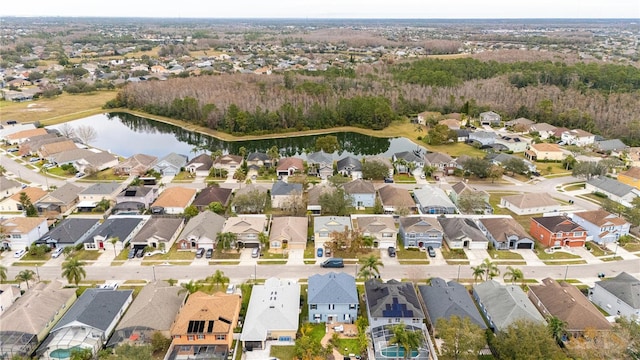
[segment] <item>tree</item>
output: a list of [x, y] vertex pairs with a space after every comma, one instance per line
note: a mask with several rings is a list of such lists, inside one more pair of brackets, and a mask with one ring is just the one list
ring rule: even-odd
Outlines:
[[66, 259], [71, 253], [75, 252], [74, 251], [74, 247], [72, 246], [67, 246], [63, 248], [62, 252]]
[[563, 337], [566, 333], [566, 322], [562, 321], [562, 320], [555, 316], [551, 316], [546, 319], [547, 321], [547, 328], [549, 333], [559, 346], [563, 346]]
[[191, 280], [187, 283], [182, 283], [181, 285], [183, 289], [180, 290], [180, 292], [184, 292], [185, 291], [189, 293], [187, 294], [192, 294], [198, 291], [201, 287], [201, 285], [197, 283], [192, 280]]
[[339, 150], [340, 146], [338, 141], [337, 136], [331, 135], [320, 137], [316, 139], [315, 148], [316, 151], [323, 151], [330, 154], [335, 152]]
[[265, 208], [268, 196], [267, 193], [261, 191], [257, 189], [255, 189], [243, 194], [236, 195], [233, 201], [233, 204], [237, 213], [248, 214], [255, 214], [264, 213]]
[[443, 124], [438, 124], [428, 132], [428, 134], [425, 138], [428, 144], [433, 145], [441, 145], [447, 142], [450, 138], [450, 130], [448, 126]]
[[516, 173], [520, 174], [524, 174], [528, 170], [528, 166], [525, 163], [523, 159], [514, 157], [512, 157], [508, 159], [503, 163], [505, 170], [511, 172], [512, 176], [516, 174]]
[[477, 158], [471, 158], [464, 162], [463, 169], [467, 172], [475, 175], [480, 178], [484, 178], [488, 176], [488, 172], [491, 166], [491, 164], [487, 159]]
[[62, 265], [62, 276], [66, 278], [69, 283], [73, 283], [78, 287], [79, 282], [86, 277], [86, 272], [84, 268], [86, 265], [86, 263], [81, 261], [74, 257], [72, 257]]
[[441, 347], [441, 357], [445, 359], [477, 359], [479, 351], [483, 348], [486, 343], [485, 334], [483, 330], [476, 324], [472, 322], [470, 318], [466, 316], [461, 318], [453, 314], [450, 318], [438, 318], [436, 327], [438, 335], [443, 343]]
[[514, 268], [511, 266], [507, 266], [507, 271], [503, 274], [503, 278], [505, 281], [509, 281], [513, 284], [518, 281], [523, 281], [524, 279], [524, 275], [521, 269]]
[[491, 180], [493, 184], [497, 178], [498, 179], [502, 177], [504, 173], [504, 169], [498, 165], [493, 164], [489, 169], [487, 175]]
[[26, 284], [28, 290], [29, 288], [29, 281], [33, 280], [36, 274], [31, 270], [27, 269], [28, 270], [23, 270], [18, 273], [15, 278], [15, 280], [19, 282], [23, 282], [23, 280]]
[[23, 211], [25, 211], [25, 213], [27, 217], [37, 217], [38, 215], [37, 209], [36, 209], [28, 195], [24, 192], [20, 192], [19, 202]]
[[478, 280], [482, 280], [483, 276], [484, 276], [485, 270], [481, 265], [479, 265], [475, 267], [471, 267], [473, 273], [474, 279], [474, 283], [477, 283]]
[[457, 204], [460, 211], [464, 214], [472, 214], [476, 211], [480, 210], [484, 210], [486, 202], [483, 193], [478, 191], [467, 191], [462, 193], [458, 199]]
[[527, 360], [550, 359], [563, 359], [567, 358], [549, 335], [546, 326], [542, 324], [520, 319], [510, 325], [496, 336], [494, 346], [498, 353], [500, 359], [518, 359]]
[[208, 210], [213, 212], [217, 214], [223, 214], [225, 211], [225, 209], [222, 203], [215, 201], [217, 202], [213, 202], [208, 205]]
[[225, 250], [230, 249], [233, 245], [234, 247], [237, 240], [237, 235], [234, 233], [229, 232], [225, 232], [223, 233], [219, 233], [217, 237], [218, 244]]
[[275, 145], [268, 149], [266, 153], [267, 155], [270, 159], [273, 166], [275, 166], [276, 163], [280, 156], [280, 153], [278, 147], [276, 147]]
[[572, 170], [577, 162], [577, 161], [573, 155], [567, 155], [567, 157], [562, 160], [562, 164], [564, 168], [565, 166], [565, 170]]
[[6, 172], [6, 168], [4, 166], [0, 165], [0, 176], [4, 175]]
[[479, 266], [483, 268], [484, 269], [485, 281], [492, 279], [500, 274], [500, 272], [496, 263], [492, 262], [490, 259], [486, 258]]
[[393, 335], [389, 340], [389, 344], [396, 344], [404, 349], [404, 359], [408, 359], [411, 354], [413, 350], [419, 349], [422, 344], [424, 340], [423, 333], [419, 330], [408, 330], [404, 323], [393, 325], [392, 330]]
[[198, 215], [199, 211], [197, 207], [194, 205], [190, 205], [184, 209], [184, 215], [186, 219], [189, 219], [197, 215]]
[[3, 282], [7, 280], [7, 273], [8, 269], [5, 266], [1, 265], [0, 266], [0, 283]]
[[77, 348], [73, 348], [70, 352], [70, 360], [89, 360], [93, 359], [93, 353], [91, 348], [75, 347]]
[[229, 278], [225, 276], [224, 272], [220, 270], [216, 270], [215, 272], [208, 280], [216, 285], [216, 288], [219, 288], [220, 285], [224, 286], [224, 285], [229, 283]]
[[383, 262], [377, 257], [373, 255], [365, 258], [360, 259], [359, 262], [361, 266], [360, 276], [368, 280], [372, 277], [380, 277], [380, 267], [384, 267]]
[[621, 316], [616, 318], [614, 327], [613, 328], [613, 332], [618, 340], [619, 340], [618, 347], [620, 349], [633, 359], [640, 359], [640, 323], [636, 317], [631, 317]]
[[57, 130], [59, 131], [60, 135], [65, 136], [63, 137], [71, 138], [75, 137], [75, 129], [69, 124], [71, 123], [64, 123], [60, 126], [59, 126]]
[[362, 174], [364, 179], [381, 180], [385, 179], [389, 174], [389, 170], [386, 165], [379, 161], [371, 160], [365, 161], [362, 165]]
[[157, 331], [152, 334], [151, 343], [152, 352], [155, 353], [166, 353], [166, 352], [169, 348], [171, 343], [171, 339], [164, 336], [160, 331]]
[[76, 135], [80, 140], [83, 144], [88, 144], [95, 141], [97, 139], [98, 135], [97, 131], [92, 127], [89, 125], [81, 125], [76, 128], [75, 133]]
[[353, 207], [353, 201], [352, 197], [345, 193], [344, 189], [342, 187], [338, 187], [333, 191], [324, 193], [320, 195], [319, 200], [319, 204], [321, 205], [322, 213], [323, 215], [327, 215], [346, 216], [350, 214]]
[[110, 237], [109, 242], [112, 244], [114, 252], [114, 257], [118, 256], [117, 255], [116, 248], [116, 244], [120, 241], [119, 237], [116, 236], [111, 238]]
[[260, 232], [258, 235], [258, 239], [260, 244], [263, 249], [268, 249], [269, 247], [269, 236], [268, 234], [264, 232]]

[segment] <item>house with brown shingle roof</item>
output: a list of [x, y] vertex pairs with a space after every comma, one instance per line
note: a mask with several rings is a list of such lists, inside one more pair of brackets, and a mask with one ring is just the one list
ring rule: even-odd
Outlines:
[[20, 203], [20, 197], [22, 193], [25, 193], [33, 205], [40, 200], [48, 194], [46, 191], [38, 187], [27, 187], [0, 202], [0, 212], [15, 212], [24, 211]]
[[236, 155], [226, 154], [228, 155], [223, 155], [216, 158], [213, 162], [213, 168], [218, 169], [223, 169], [229, 172], [233, 172], [241, 166], [243, 161], [243, 157]]
[[269, 252], [279, 252], [285, 249], [291, 249], [304, 250], [306, 246], [307, 240], [308, 218], [304, 217], [274, 217], [272, 220], [269, 239], [270, 243]]
[[307, 211], [310, 211], [312, 214], [317, 215], [321, 214], [322, 207], [319, 200], [321, 195], [326, 194], [330, 194], [337, 189], [328, 183], [321, 183], [315, 185], [308, 190], [307, 195]]
[[150, 208], [153, 213], [176, 214], [184, 213], [185, 208], [189, 206], [195, 198], [197, 190], [195, 189], [179, 187], [172, 187], [170, 188], [166, 188], [158, 197], [155, 202], [151, 204]]
[[259, 235], [267, 230], [267, 217], [264, 215], [240, 215], [242, 216], [228, 218], [225, 222], [222, 232], [229, 232], [235, 234], [238, 242], [248, 248], [258, 247], [260, 246]]
[[373, 247], [381, 249], [385, 249], [396, 246], [396, 241], [398, 232], [393, 217], [389, 215], [368, 216], [364, 215], [360, 216], [352, 215], [352, 221], [355, 230], [359, 232], [364, 236], [369, 236], [375, 238]]
[[544, 143], [539, 143], [537, 144], [531, 144], [525, 152], [525, 158], [532, 161], [562, 161], [564, 158], [564, 153], [562, 149], [556, 144]]
[[416, 205], [408, 190], [396, 187], [392, 185], [386, 185], [378, 189], [378, 193], [385, 212], [388, 214], [406, 210], [410, 213], [414, 213], [416, 210]]
[[617, 241], [622, 236], [629, 235], [630, 225], [625, 219], [601, 209], [598, 210], [586, 211], [571, 214], [572, 220], [587, 230], [587, 232], [594, 242], [601, 244], [612, 243]]
[[302, 159], [289, 157], [290, 158], [284, 158], [279, 160], [277, 164], [276, 172], [278, 176], [290, 176], [296, 173], [300, 173], [304, 171], [304, 165]]
[[0, 229], [4, 236], [1, 245], [3, 249], [10, 249], [13, 251], [25, 249], [32, 244], [48, 231], [47, 219], [42, 217], [15, 217], [0, 221]]
[[631, 186], [637, 188], [635, 189], [640, 189], [640, 167], [631, 166], [628, 170], [618, 173], [617, 180], [623, 183]]
[[500, 206], [508, 209], [518, 215], [534, 214], [538, 214], [550, 212], [559, 211], [561, 207], [559, 203], [546, 193], [526, 193], [517, 195], [505, 196], [501, 198]]
[[580, 247], [584, 246], [587, 236], [586, 230], [566, 216], [551, 216], [547, 217], [537, 217], [531, 218], [530, 227], [529, 231], [532, 236], [543, 245], [547, 247], [558, 246]]
[[5, 138], [8, 143], [12, 145], [24, 143], [23, 142], [34, 136], [44, 135], [48, 133], [45, 128], [36, 128], [34, 129], [23, 130], [6, 136]]
[[74, 150], [78, 149], [75, 143], [71, 140], [67, 140], [43, 145], [36, 150], [39, 156], [43, 158], [47, 158], [56, 154], [66, 151]]
[[148, 170], [152, 168], [155, 163], [158, 159], [156, 156], [154, 156], [143, 154], [135, 154], [125, 160], [114, 167], [114, 173], [119, 174], [140, 176], [145, 174]]
[[184, 221], [182, 217], [169, 218], [152, 216], [143, 226], [130, 242], [132, 248], [138, 248], [151, 247], [157, 249], [164, 249], [169, 250], [180, 233], [184, 225]]
[[210, 155], [206, 154], [201, 154], [189, 161], [185, 167], [185, 170], [194, 175], [202, 177], [207, 177], [213, 165], [213, 161]]
[[199, 211], [204, 211], [210, 204], [214, 202], [218, 202], [226, 208], [229, 204], [230, 198], [231, 200], [232, 189], [224, 188], [217, 186], [212, 185], [207, 187], [200, 191], [194, 200], [192, 204], [197, 207]]
[[498, 250], [519, 249], [528, 249], [533, 250], [535, 242], [532, 238], [518, 222], [509, 216], [508, 218], [487, 218], [479, 219], [478, 223], [479, 227], [493, 244], [494, 248]]
[[35, 203], [36, 207], [41, 214], [48, 214], [49, 218], [67, 212], [77, 204], [79, 200], [79, 193], [85, 189], [71, 183], [65, 183], [64, 185], [49, 193]]
[[578, 288], [563, 281], [558, 282], [550, 278], [544, 278], [541, 285], [530, 285], [528, 295], [529, 299], [545, 318], [554, 316], [566, 323], [566, 331], [572, 336], [577, 337], [583, 334], [586, 329], [593, 329], [597, 331], [609, 331], [612, 326], [600, 312], [581, 292]]
[[190, 295], [185, 304], [180, 310], [170, 331], [172, 341], [168, 352], [171, 358], [177, 358], [177, 356], [200, 357], [210, 354], [207, 358], [226, 359], [233, 342], [233, 330], [237, 326], [241, 305], [241, 299], [239, 295], [218, 293], [211, 295], [199, 291]]
[[353, 200], [351, 205], [357, 208], [360, 207], [372, 207], [375, 205], [376, 191], [373, 182], [361, 179], [357, 179], [344, 184], [343, 183], [343, 188], [346, 194], [350, 195]]

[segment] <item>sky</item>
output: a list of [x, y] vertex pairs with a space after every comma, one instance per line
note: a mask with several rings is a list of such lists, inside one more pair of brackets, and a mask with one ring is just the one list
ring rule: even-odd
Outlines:
[[30, 0], [25, 2], [19, 1], [4, 1], [0, 9], [0, 23], [3, 16], [65, 16], [131, 17], [208, 18], [422, 18], [426, 19], [517, 18], [629, 18], [640, 19], [640, 0], [438, 0], [270, 0], [193, 0], [189, 1], [147, 0]]

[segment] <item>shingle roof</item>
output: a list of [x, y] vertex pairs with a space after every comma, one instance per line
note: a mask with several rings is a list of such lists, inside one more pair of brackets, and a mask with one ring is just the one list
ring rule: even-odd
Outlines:
[[423, 159], [415, 154], [413, 151], [402, 151], [404, 152], [399, 152], [394, 154], [395, 159], [403, 159], [409, 162], [423, 163]]
[[620, 197], [624, 197], [635, 189], [633, 187], [610, 178], [603, 176], [598, 177], [593, 177], [587, 181], [587, 185], [588, 184], [602, 190], [602, 191], [610, 193]]
[[2, 224], [3, 229], [5, 233], [14, 233], [25, 234], [29, 232], [40, 225], [44, 222], [46, 222], [46, 218], [40, 217], [15, 217], [7, 219], [0, 220], [0, 224]]
[[245, 233], [259, 233], [265, 231], [266, 225], [267, 220], [265, 215], [252, 215], [254, 216], [240, 215], [242, 216], [228, 218], [225, 222], [223, 229], [224, 232], [231, 232], [236, 234]]
[[544, 322], [543, 318], [524, 292], [518, 285], [502, 285], [494, 280], [489, 281], [479, 284], [473, 286], [474, 291], [478, 296], [485, 310], [495, 325], [496, 328], [499, 332], [505, 329], [512, 323], [520, 319], [525, 319], [540, 323]]
[[56, 325], [51, 330], [52, 333], [65, 327], [70, 326], [81, 326], [86, 325], [103, 331], [107, 330], [109, 325], [113, 322], [114, 318], [119, 315], [127, 302], [132, 295], [133, 290], [115, 290], [90, 288], [85, 290], [78, 300], [69, 309]]
[[597, 210], [574, 213], [574, 216], [577, 216], [601, 228], [603, 225], [610, 224], [616, 226], [623, 225], [628, 222], [624, 219], [608, 212], [602, 209]]
[[188, 206], [194, 197], [196, 193], [196, 189], [189, 188], [175, 187], [171, 187], [165, 189], [159, 196], [157, 200], [150, 206], [155, 207], [179, 207], [183, 208]]
[[290, 195], [295, 192], [302, 194], [302, 184], [298, 183], [290, 183], [279, 180], [273, 184], [271, 192], [271, 196], [283, 196]]
[[357, 179], [344, 184], [343, 185], [344, 191], [348, 194], [375, 194], [375, 188], [372, 182], [361, 179]]
[[417, 294], [412, 282], [401, 282], [394, 280], [390, 280], [385, 284], [376, 279], [372, 279], [365, 282], [366, 299], [370, 316], [376, 318], [425, 318], [424, 313], [420, 305]]
[[562, 152], [562, 150], [557, 144], [545, 143], [539, 143], [535, 144], [531, 144], [530, 147], [533, 148], [538, 151], [543, 152]]
[[395, 207], [404, 206], [408, 208], [412, 208], [415, 207], [415, 203], [408, 190], [390, 185], [386, 185], [378, 189], [378, 193], [380, 197], [382, 204], [386, 206], [390, 205]]
[[160, 159], [156, 162], [156, 166], [160, 163], [165, 162], [172, 165], [174, 167], [178, 169], [182, 167], [186, 164], [188, 159], [187, 156], [181, 154], [173, 153], [173, 152]]
[[207, 210], [206, 210], [191, 218], [184, 228], [180, 238], [185, 238], [191, 235], [199, 237], [206, 235], [210, 238], [215, 239], [217, 235], [222, 229], [226, 219], [222, 216]]
[[446, 194], [442, 189], [430, 185], [426, 185], [421, 188], [414, 190], [414, 196], [418, 204], [423, 207], [434, 206], [438, 206], [446, 208], [455, 208], [455, 205]]
[[206, 154], [201, 154], [189, 161], [186, 166], [191, 166], [189, 165], [195, 166], [196, 171], [197, 170], [210, 170], [213, 165], [213, 161], [210, 155]]
[[20, 201], [20, 199], [21, 193], [25, 193], [28, 197], [32, 203], [35, 203], [41, 199], [48, 194], [46, 191], [38, 187], [26, 187], [19, 192], [11, 196], [10, 198], [18, 202]]
[[231, 197], [232, 189], [224, 188], [217, 186], [208, 186], [201, 191], [196, 197], [192, 203], [193, 205], [200, 206], [207, 206], [213, 202], [219, 202], [223, 205], [227, 205]]
[[339, 273], [332, 272], [325, 274], [316, 274], [308, 278], [308, 304], [357, 304], [359, 301], [354, 277], [345, 273]]
[[440, 318], [449, 319], [453, 316], [457, 316], [461, 318], [468, 317], [471, 321], [482, 329], [486, 329], [487, 327], [485, 322], [468, 292], [464, 286], [454, 281], [447, 282], [443, 279], [437, 277], [431, 279], [430, 285], [422, 285], [418, 286], [419, 293], [422, 297], [431, 322], [435, 325]]
[[85, 218], [74, 218], [70, 217], [65, 219], [60, 223], [44, 235], [39, 241], [46, 241], [46, 239], [54, 239], [58, 241], [58, 246], [62, 246], [66, 244], [73, 244], [80, 239], [89, 231], [99, 223], [99, 219]]
[[228, 333], [236, 324], [233, 323], [239, 314], [241, 303], [240, 295], [234, 294], [228, 294], [218, 293], [211, 295], [199, 291], [190, 295], [185, 304], [176, 317], [175, 322], [171, 329], [171, 335], [194, 333], [193, 331], [189, 331], [189, 325], [191, 321], [206, 321], [213, 322], [212, 333]]
[[522, 209], [533, 208], [537, 208], [553, 206], [559, 206], [560, 204], [549, 195], [546, 193], [527, 193], [523, 194], [507, 196], [502, 197], [503, 200], [510, 203], [518, 208]]
[[360, 216], [355, 219], [355, 222], [359, 231], [367, 233], [375, 234], [385, 230], [395, 232], [397, 232], [394, 220], [392, 216], [388, 215], [381, 215], [379, 216]]
[[619, 139], [609, 139], [611, 140], [606, 140], [596, 141], [596, 144], [595, 144], [597, 148], [603, 151], [617, 151], [625, 149], [629, 147], [625, 144]]
[[279, 160], [277, 164], [277, 170], [287, 170], [290, 168], [294, 168], [301, 171], [304, 167], [302, 159], [289, 157], [288, 158], [284, 158]]
[[352, 229], [351, 221], [350, 217], [344, 216], [318, 216], [313, 218], [314, 220], [314, 232], [318, 232], [324, 229], [330, 232], [336, 231], [339, 232], [344, 232], [345, 228]]
[[533, 239], [518, 222], [512, 218], [486, 218], [479, 220], [495, 240], [499, 242], [508, 242], [508, 236], [516, 235], [520, 239], [526, 238]]
[[254, 153], [250, 153], [247, 157], [247, 161], [266, 161], [270, 160], [269, 156], [265, 153], [259, 152], [252, 152]]
[[640, 167], [631, 166], [628, 170], [619, 173], [619, 175], [621, 175], [629, 177], [636, 180], [640, 179]]
[[84, 189], [71, 183], [65, 183], [64, 185], [58, 188], [52, 192], [44, 198], [39, 201], [49, 202], [48, 199], [57, 200], [64, 204], [70, 204], [78, 198], [78, 194]]
[[535, 217], [531, 219], [533, 220], [541, 225], [552, 233], [565, 232], [572, 232], [587, 231], [582, 227], [576, 223], [566, 216], [552, 216], [548, 217]]
[[488, 240], [481, 230], [477, 226], [472, 219], [466, 218], [447, 218], [439, 217], [438, 219], [443, 229], [446, 238], [452, 240], [457, 240], [467, 238], [475, 242], [487, 242]]
[[306, 244], [307, 240], [308, 219], [305, 217], [273, 217], [270, 232], [270, 239], [286, 239], [290, 244], [295, 243], [302, 244]]
[[405, 232], [426, 233], [430, 231], [437, 231], [441, 233], [443, 232], [442, 227], [436, 218], [431, 217], [411, 216], [407, 216], [403, 217], [400, 217], [399, 221], [401, 225]]
[[346, 157], [338, 160], [337, 163], [337, 170], [339, 171], [343, 170], [348, 169], [352, 171], [362, 171], [362, 163], [357, 159], [353, 157], [349, 156]]
[[[14, 180], [8, 178], [4, 176], [0, 176], [0, 191], [5, 191], [3, 190], [8, 189], [16, 187], [20, 187], [20, 183]], [[0, 194], [1, 197], [4, 194]]]
[[93, 194], [102, 195], [107, 195], [112, 194], [123, 185], [114, 181], [110, 183], [96, 183], [88, 187], [80, 192], [81, 195], [95, 195]]
[[152, 238], [167, 243], [172, 239], [183, 223], [183, 218], [178, 218], [153, 217], [147, 221], [132, 240], [132, 242], [141, 243], [147, 243], [148, 239]]
[[322, 183], [312, 187], [308, 191], [308, 205], [319, 205], [319, 199], [321, 195], [327, 193], [332, 193], [336, 188], [332, 186], [327, 183]]
[[615, 296], [630, 306], [634, 309], [640, 309], [640, 280], [625, 272], [622, 272], [613, 278], [596, 282], [596, 284]]
[[435, 152], [431, 152], [433, 153], [428, 153], [425, 155], [425, 159], [428, 164], [447, 164], [453, 161], [453, 158], [447, 154], [443, 153]]
[[324, 151], [317, 151], [319, 152], [315, 152], [308, 154], [307, 155], [307, 163], [310, 164], [320, 164], [324, 163], [329, 165], [333, 163], [333, 159], [332, 154], [325, 153]]
[[137, 217], [118, 218], [110, 217], [101, 224], [84, 242], [88, 242], [90, 243], [94, 242], [94, 237], [99, 236], [109, 239], [117, 237], [122, 241], [124, 241], [138, 225], [144, 219]]

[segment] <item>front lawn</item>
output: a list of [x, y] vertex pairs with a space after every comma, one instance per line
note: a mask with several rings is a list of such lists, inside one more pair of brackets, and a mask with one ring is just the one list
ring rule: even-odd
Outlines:
[[398, 174], [394, 175], [394, 181], [400, 183], [416, 183], [416, 180], [414, 176], [406, 174]]
[[[295, 347], [293, 346], [277, 346], [273, 345], [270, 349], [270, 356], [281, 360], [293, 360], [295, 357]], [[243, 352], [239, 351], [237, 352], [241, 353]]]
[[75, 258], [82, 261], [87, 260], [91, 261], [96, 260], [103, 254], [103, 251], [95, 250], [78, 250], [80, 251], [75, 251], [68, 256], [68, 258], [74, 257]]
[[315, 253], [314, 242], [307, 242], [306, 247], [304, 251], [304, 259], [315, 259]]
[[214, 253], [213, 258], [216, 259], [239, 259], [241, 255], [237, 250], [224, 250], [224, 251], [219, 248], [217, 248]]
[[193, 182], [196, 176], [187, 171], [180, 171], [172, 180], [173, 183], [177, 182], [184, 183]]
[[425, 260], [426, 258], [426, 252], [423, 252], [416, 248], [411, 248], [407, 249], [401, 248], [396, 249], [397, 258], [401, 260], [406, 259], [414, 259]]
[[444, 258], [448, 260], [464, 260], [468, 259], [463, 249], [453, 249], [451, 250], [447, 248], [444, 247], [440, 249], [442, 253]]
[[537, 255], [540, 260], [555, 260], [576, 259], [580, 259], [580, 257], [581, 256], [562, 251], [557, 251], [553, 253], [548, 253], [544, 251], [539, 251], [538, 250]]
[[128, 178], [126, 177], [128, 176], [122, 176], [114, 174], [113, 169], [109, 168], [91, 175], [87, 175], [81, 180], [92, 181], [122, 181]]
[[492, 259], [509, 260], [523, 260], [523, 257], [519, 254], [511, 251], [505, 250], [501, 250], [489, 249], [491, 250], [487, 250], [487, 251]]

